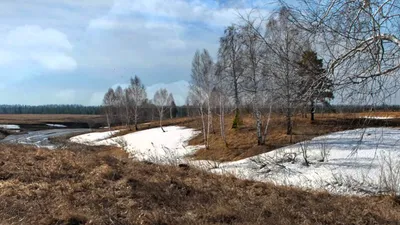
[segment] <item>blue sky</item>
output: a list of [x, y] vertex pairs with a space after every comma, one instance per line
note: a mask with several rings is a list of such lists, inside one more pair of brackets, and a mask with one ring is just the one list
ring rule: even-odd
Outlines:
[[148, 94], [150, 98], [159, 87], [166, 87], [173, 92], [178, 103], [182, 104], [186, 96], [187, 82], [190, 78], [190, 68], [192, 57], [196, 49], [207, 48], [214, 56], [217, 50], [219, 37], [223, 34], [224, 27], [238, 20], [238, 13], [260, 5], [266, 1], [231, 0], [71, 0], [0, 0], [0, 79], [0, 104], [71, 104], [100, 105], [104, 93], [107, 89], [127, 82], [131, 76], [138, 75], [148, 88]]

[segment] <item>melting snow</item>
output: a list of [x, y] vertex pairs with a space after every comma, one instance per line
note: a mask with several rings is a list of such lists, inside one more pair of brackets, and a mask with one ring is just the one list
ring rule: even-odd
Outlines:
[[66, 128], [67, 126], [60, 124], [46, 124], [47, 126], [54, 127], [62, 128]]
[[[323, 189], [335, 193], [347, 193], [354, 194], [377, 193], [391, 189], [395, 191], [400, 191], [400, 130], [391, 128], [367, 128], [338, 132], [314, 138], [310, 141], [303, 142], [239, 161], [224, 163], [212, 171], [219, 173], [230, 173], [241, 178], [270, 182], [281, 185], [295, 186], [307, 189]], [[310, 165], [306, 167], [303, 152], [306, 152]], [[322, 156], [324, 152], [327, 156], [324, 162]]]
[[188, 146], [187, 142], [188, 140], [200, 133], [192, 129], [176, 126], [168, 126], [163, 129], [167, 132], [163, 132], [160, 128], [153, 128], [128, 134], [121, 137], [117, 137], [97, 142], [98, 145], [120, 145], [134, 157], [140, 160], [145, 160], [157, 163], [170, 163], [175, 164], [184, 161], [184, 156], [192, 152], [198, 148], [195, 146]]
[[97, 143], [102, 140], [109, 138], [119, 132], [119, 130], [115, 130], [117, 131], [98, 132], [89, 133], [80, 135], [70, 138], [70, 141], [77, 143], [91, 145], [98, 145]]
[[[70, 139], [73, 141], [98, 145], [117, 145], [121, 146], [139, 160], [148, 160], [156, 163], [173, 164], [184, 162], [217, 173], [229, 173], [241, 178], [292, 186], [308, 189], [323, 189], [333, 193], [350, 194], [363, 194], [368, 193], [373, 194], [390, 189], [398, 192], [400, 188], [400, 130], [393, 128], [373, 128], [359, 129], [333, 133], [328, 135], [317, 137], [309, 141], [299, 143], [238, 161], [222, 163], [207, 161], [190, 161], [184, 157], [202, 146], [187, 146], [187, 141], [200, 133], [196, 130], [175, 126], [165, 127], [165, 133], [159, 128], [155, 128], [108, 139], [106, 139], [115, 133], [104, 132], [81, 135]], [[306, 152], [310, 165], [306, 167], [302, 152]]]
[[0, 128], [14, 130], [16, 130], [20, 129], [20, 126], [18, 125], [2, 124], [1, 123]]

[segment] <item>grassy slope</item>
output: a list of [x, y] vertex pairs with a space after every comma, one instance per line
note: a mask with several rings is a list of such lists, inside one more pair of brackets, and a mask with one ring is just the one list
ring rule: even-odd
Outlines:
[[83, 147], [76, 150], [51, 151], [19, 146], [0, 146], [0, 221], [4, 224], [170, 224], [369, 224], [385, 224], [400, 221], [400, 204], [395, 199], [387, 197], [365, 198], [332, 196], [326, 193], [310, 193], [290, 188], [255, 182], [238, 180], [232, 177], [209, 174], [190, 168], [180, 168], [135, 162], [127, 158], [125, 152], [112, 148]]

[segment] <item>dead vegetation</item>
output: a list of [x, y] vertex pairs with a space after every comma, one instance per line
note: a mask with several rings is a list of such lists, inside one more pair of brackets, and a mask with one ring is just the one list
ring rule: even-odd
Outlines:
[[335, 196], [325, 193], [312, 193], [256, 182], [239, 180], [228, 176], [218, 176], [187, 167], [179, 167], [161, 166], [144, 162], [135, 162], [127, 158], [125, 153], [118, 149], [92, 147], [69, 150], [56, 151], [37, 149], [31, 147], [2, 145], [0, 153], [0, 221], [4, 224], [388, 224], [400, 221], [400, 205], [396, 199], [387, 197], [370, 197], [366, 198]]
[[[213, 131], [210, 136], [210, 145], [209, 149], [202, 149], [196, 152], [194, 156], [195, 159], [200, 159], [224, 161], [230, 161], [242, 159], [263, 153], [298, 142], [311, 139], [315, 137], [333, 132], [366, 127], [400, 126], [400, 113], [396, 112], [375, 112], [371, 113], [358, 113], [336, 114], [316, 114], [316, 120], [311, 123], [310, 118], [304, 118], [299, 115], [293, 117], [293, 128], [292, 143], [290, 136], [286, 134], [286, 127], [285, 118], [280, 115], [272, 115], [270, 123], [266, 143], [265, 145], [257, 145], [257, 141], [255, 121], [252, 115], [244, 115], [242, 119], [242, 125], [237, 129], [229, 129], [233, 119], [233, 115], [226, 116], [225, 125], [225, 130], [227, 146], [221, 137], [220, 132], [219, 122], [216, 117], [213, 122]], [[188, 142], [192, 145], [199, 145], [203, 144], [203, 137], [200, 135]], [[191, 122], [186, 125], [201, 130], [201, 126], [200, 122]], [[365, 119], [365, 117], [395, 117], [392, 119], [385, 120], [373, 119]]]
[[100, 115], [84, 115], [64, 114], [0, 114], [0, 124], [36, 124], [53, 122], [54, 123], [89, 123], [87, 122], [99, 123], [104, 121], [104, 116]]

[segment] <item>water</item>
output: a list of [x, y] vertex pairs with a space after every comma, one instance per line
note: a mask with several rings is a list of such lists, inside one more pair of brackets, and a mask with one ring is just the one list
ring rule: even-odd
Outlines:
[[50, 129], [48, 130], [30, 131], [26, 133], [22, 134], [9, 135], [7, 137], [0, 141], [0, 143], [7, 143], [20, 144], [33, 145], [39, 147], [52, 148], [50, 149], [56, 148], [56, 145], [51, 143], [49, 140], [49, 138], [57, 137], [77, 133], [88, 132], [91, 130], [89, 129]]

